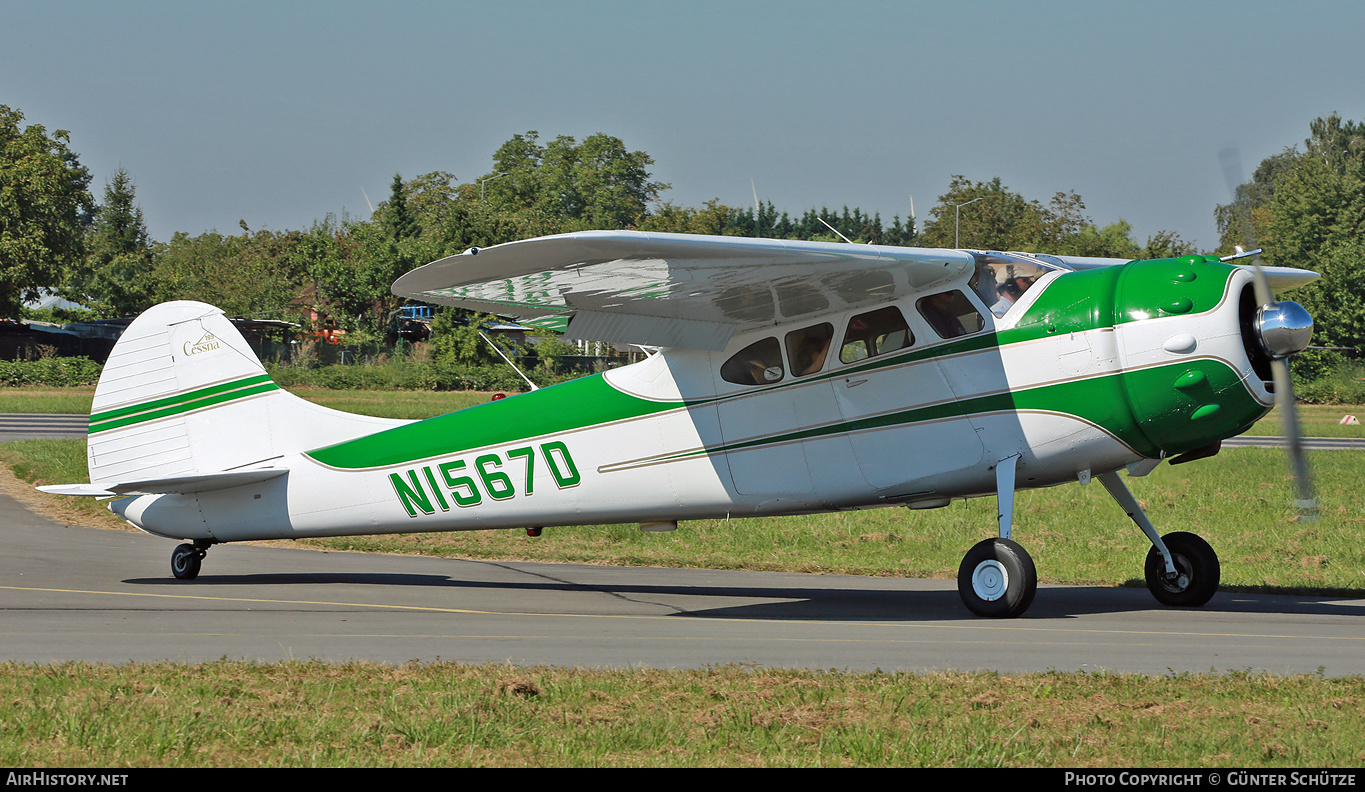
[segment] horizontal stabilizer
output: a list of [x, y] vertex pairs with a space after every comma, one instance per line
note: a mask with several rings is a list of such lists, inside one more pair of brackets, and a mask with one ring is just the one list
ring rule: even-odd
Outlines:
[[188, 494], [218, 490], [264, 481], [286, 475], [286, 468], [225, 472], [126, 482], [38, 486], [38, 490], [53, 494], [90, 497], [110, 497], [122, 495], [163, 494]]

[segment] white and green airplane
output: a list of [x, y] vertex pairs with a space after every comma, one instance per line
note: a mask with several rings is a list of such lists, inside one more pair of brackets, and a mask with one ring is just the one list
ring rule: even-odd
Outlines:
[[582, 232], [470, 250], [411, 271], [392, 286], [399, 296], [493, 313], [566, 330], [567, 338], [642, 345], [651, 355], [631, 365], [422, 421], [380, 420], [319, 407], [279, 389], [223, 312], [200, 302], [158, 304], [135, 320], [116, 345], [96, 389], [88, 435], [89, 484], [40, 487], [50, 492], [111, 498], [109, 509], [147, 533], [186, 540], [171, 555], [176, 578], [194, 579], [209, 546], [232, 541], [346, 535], [627, 523], [664, 531], [688, 519], [797, 514], [894, 506], [937, 508], [961, 498], [995, 495], [1000, 508], [995, 534], [966, 553], [957, 580], [964, 604], [979, 616], [1017, 616], [1029, 608], [1037, 576], [1028, 552], [1010, 538], [1015, 491], [1097, 478], [1153, 543], [1144, 570], [1151, 593], [1165, 605], [1202, 606], [1218, 588], [1219, 560], [1205, 541], [1190, 533], [1157, 534], [1118, 474], [1144, 475], [1165, 458], [1174, 463], [1215, 454], [1222, 440], [1244, 432], [1274, 405], [1276, 363], [1305, 347], [1313, 322], [1295, 302], [1273, 302], [1270, 293], [1311, 282], [1316, 273], [1283, 268], [1253, 269], [1203, 256], [1128, 262], [1011, 253], [622, 232]]

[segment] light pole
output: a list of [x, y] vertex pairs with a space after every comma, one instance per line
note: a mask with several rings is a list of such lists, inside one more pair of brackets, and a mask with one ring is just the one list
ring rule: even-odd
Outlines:
[[987, 196], [981, 196], [972, 200], [955, 206], [955, 248], [960, 247], [960, 211], [961, 207], [968, 205], [977, 201], [984, 200]]
[[504, 172], [479, 180], [481, 191], [481, 205], [484, 201], [485, 191], [485, 182], [493, 180], [505, 176], [512, 175], [508, 172]]

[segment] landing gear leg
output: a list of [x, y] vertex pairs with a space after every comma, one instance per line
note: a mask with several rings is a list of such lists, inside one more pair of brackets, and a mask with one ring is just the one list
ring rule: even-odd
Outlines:
[[200, 571], [202, 562], [210, 543], [204, 540], [197, 540], [192, 544], [187, 543], [177, 546], [172, 554], [171, 561], [172, 574], [178, 579], [191, 580], [196, 578]]
[[964, 558], [958, 572], [959, 593], [965, 605], [976, 615], [1001, 618], [1019, 616], [1029, 608], [1036, 592], [1037, 580], [1036, 569], [1031, 558], [1024, 548], [1011, 539], [1015, 470], [1018, 457], [1013, 455], [997, 464], [998, 526], [999, 538], [984, 540], [973, 547]]
[[1178, 531], [1160, 537], [1116, 471], [1098, 477], [1115, 500], [1144, 532], [1153, 545], [1145, 560], [1144, 569], [1147, 586], [1155, 598], [1164, 605], [1182, 607], [1198, 607], [1207, 603], [1217, 591], [1221, 573], [1218, 558], [1206, 541], [1192, 533]]

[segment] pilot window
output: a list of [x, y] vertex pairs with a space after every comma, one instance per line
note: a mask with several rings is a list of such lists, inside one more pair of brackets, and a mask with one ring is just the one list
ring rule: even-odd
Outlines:
[[977, 332], [984, 327], [984, 319], [961, 291], [954, 290], [930, 295], [917, 301], [917, 309], [940, 337], [948, 339]]
[[833, 324], [823, 323], [791, 332], [786, 335], [787, 354], [794, 376], [801, 376], [816, 373], [823, 368], [832, 340], [834, 332]]
[[879, 310], [854, 316], [850, 320], [840, 351], [839, 360], [844, 363], [851, 363], [911, 346], [915, 340], [900, 310], [893, 305]]
[[720, 371], [721, 377], [726, 381], [742, 385], [755, 385], [775, 383], [783, 379], [784, 371], [780, 345], [775, 337], [769, 337], [754, 343], [737, 352], [722, 365]]
[[999, 253], [976, 253], [977, 270], [972, 282], [973, 287], [996, 317], [1003, 316], [1041, 276], [1049, 272], [1046, 268], [1015, 255]]

